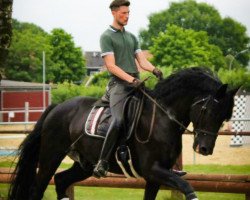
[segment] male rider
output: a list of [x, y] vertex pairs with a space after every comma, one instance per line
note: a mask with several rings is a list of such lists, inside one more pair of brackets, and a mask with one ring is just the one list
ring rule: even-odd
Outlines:
[[111, 113], [113, 119], [107, 133], [107, 135], [102, 148], [99, 160], [93, 172], [94, 176], [99, 177], [105, 177], [108, 169], [108, 161], [111, 153], [115, 145], [119, 135], [119, 130], [121, 130], [122, 122], [123, 118], [122, 113], [124, 102], [127, 96], [131, 94], [131, 90], [140, 86], [141, 82], [139, 79], [139, 74], [135, 60], [137, 60], [140, 67], [145, 70], [151, 72], [160, 79], [162, 78], [162, 72], [151, 64], [145, 57], [139, 46], [137, 38], [131, 33], [125, 30], [124, 26], [126, 26], [128, 22], [130, 12], [129, 7], [131, 3], [127, 0], [115, 0], [109, 5], [113, 16], [113, 22], [101, 36], [100, 41], [101, 52], [106, 66], [111, 75], [111, 78], [104, 98], [110, 102]]

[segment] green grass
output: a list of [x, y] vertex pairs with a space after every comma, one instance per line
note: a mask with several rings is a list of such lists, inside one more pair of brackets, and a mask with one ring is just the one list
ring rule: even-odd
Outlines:
[[[17, 159], [14, 160], [14, 157], [10, 157], [5, 159], [0, 159], [0, 168], [4, 168], [15, 167], [16, 165], [16, 163]], [[61, 163], [60, 167], [58, 168], [66, 169], [71, 167], [73, 165], [69, 163]]]
[[[75, 200], [142, 200], [143, 198], [143, 192], [145, 192], [141, 189], [131, 189], [111, 188], [107, 188], [101, 187], [103, 188], [91, 187], [81, 187], [77, 186], [76, 188], [75, 186]], [[245, 198], [243, 194], [232, 194], [218, 193], [198, 192], [197, 194], [200, 200], [245, 200]], [[55, 187], [53, 186], [49, 186], [44, 195], [44, 196], [43, 200], [55, 200], [56, 198]], [[156, 200], [171, 200], [171, 191], [161, 190], [160, 191], [157, 196]], [[0, 200], [4, 199], [7, 195], [8, 185], [4, 184], [0, 184]]]
[[[139, 200], [143, 198], [143, 189], [127, 189], [115, 188], [93, 187], [83, 187], [77, 186], [74, 187], [75, 195], [75, 200]], [[227, 174], [250, 174], [250, 165], [235, 166], [231, 165], [223, 166], [225, 165], [187, 165], [183, 168], [189, 173], [194, 173]], [[235, 194], [215, 193], [201, 192], [197, 192], [198, 196], [200, 200], [244, 200], [245, 198], [244, 194]], [[44, 196], [43, 200], [52, 200], [56, 199], [55, 189], [54, 186], [49, 186]], [[171, 200], [171, 191], [162, 190], [158, 193], [157, 200]], [[0, 184], [0, 200], [6, 198], [8, 189], [8, 184]], [[0, 162], [0, 167], [9, 167], [11, 162], [9, 161]], [[67, 164], [63, 163], [59, 168], [67, 168], [71, 166], [71, 164]]]
[[208, 174], [206, 173], [213, 174], [250, 174], [250, 165], [185, 165], [184, 168], [188, 173], [203, 173]]
[[[226, 174], [250, 174], [250, 165], [185, 165], [183, 169], [189, 173], [201, 173]], [[15, 165], [16, 164], [12, 162], [12, 158], [11, 160], [5, 160], [1, 161], [0, 159], [0, 168], [9, 168], [10, 166], [14, 167]], [[64, 163], [60, 163], [62, 164], [58, 167], [62, 169], [67, 169], [71, 167], [72, 165], [73, 164]]]

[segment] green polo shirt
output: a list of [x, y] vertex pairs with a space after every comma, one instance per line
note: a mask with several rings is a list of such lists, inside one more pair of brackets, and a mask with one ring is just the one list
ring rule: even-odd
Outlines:
[[138, 73], [138, 70], [135, 61], [135, 54], [141, 51], [138, 40], [136, 38], [133, 34], [129, 32], [124, 29], [123, 31], [113, 28], [115, 27], [110, 26], [101, 36], [100, 40], [101, 54], [102, 57], [109, 54], [114, 54], [115, 60], [115, 64], [126, 72], [129, 73]]

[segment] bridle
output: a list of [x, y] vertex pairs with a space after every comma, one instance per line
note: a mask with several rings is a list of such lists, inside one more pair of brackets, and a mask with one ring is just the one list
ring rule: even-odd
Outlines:
[[[220, 102], [216, 99], [212, 97], [214, 96], [209, 95], [208, 97], [198, 100], [197, 101], [193, 103], [191, 107], [193, 107], [198, 104], [203, 103], [203, 106], [202, 104], [201, 109], [198, 116], [196, 121], [196, 125], [199, 125], [202, 120], [203, 117], [207, 109], [207, 106], [210, 101], [212, 101], [216, 103], [218, 103]], [[214, 137], [217, 137], [217, 133], [200, 129], [195, 128], [193, 132], [195, 133], [195, 137], [196, 137], [201, 134], [205, 136], [206, 135], [210, 135]]]
[[[196, 129], [195, 127], [193, 131], [192, 131], [186, 127], [183, 123], [176, 119], [174, 115], [160, 104], [144, 90], [141, 88], [139, 88], [142, 93], [149, 99], [153, 102], [154, 106], [156, 106], [164, 112], [169, 118], [171, 120], [178, 124], [181, 128], [191, 133], [195, 134], [195, 138], [199, 135], [210, 135], [214, 137], [218, 137], [217, 133], [208, 131], [201, 129]], [[199, 114], [196, 121], [197, 123], [195, 124], [199, 124], [201, 121], [207, 108], [208, 103], [212, 100], [213, 101], [217, 103], [219, 103], [219, 101], [211, 96], [210, 94], [208, 97], [200, 99], [193, 103], [191, 107], [193, 107], [198, 104], [203, 103]], [[145, 143], [149, 142], [152, 133], [150, 130], [150, 132], [147, 139], [144, 141], [143, 141], [136, 139], [141, 143]], [[152, 127], [152, 122], [151, 125]]]

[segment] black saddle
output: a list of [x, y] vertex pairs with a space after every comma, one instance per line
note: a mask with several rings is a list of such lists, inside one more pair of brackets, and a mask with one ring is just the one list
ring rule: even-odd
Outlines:
[[[86, 134], [93, 137], [103, 138], [104, 139], [108, 130], [110, 124], [112, 120], [112, 117], [109, 105], [109, 102], [100, 100], [98, 100], [94, 105], [91, 111], [88, 116], [87, 120], [85, 124], [85, 134]], [[124, 104], [123, 110], [124, 122], [124, 131], [126, 140], [128, 140], [131, 136], [136, 127], [136, 123], [139, 119], [142, 111], [143, 103], [143, 94], [141, 93], [137, 93], [133, 95], [128, 97], [127, 98]]]

